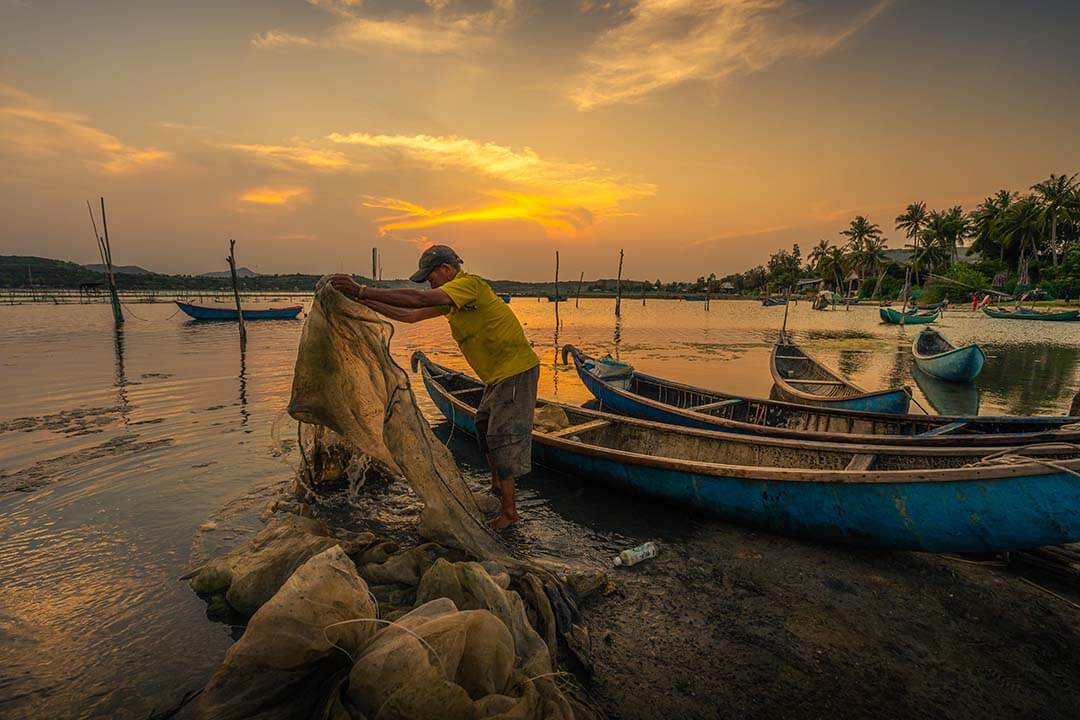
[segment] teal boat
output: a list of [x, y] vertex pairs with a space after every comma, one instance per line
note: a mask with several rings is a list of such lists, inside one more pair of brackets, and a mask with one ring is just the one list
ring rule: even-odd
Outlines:
[[770, 359], [770, 368], [774, 383], [771, 397], [789, 402], [835, 408], [882, 413], [907, 413], [910, 405], [911, 393], [907, 387], [878, 391], [868, 392], [834, 372], [793, 342], [788, 335], [782, 333], [780, 339], [774, 346]]
[[[179, 309], [192, 318], [198, 320], [227, 320], [238, 321], [236, 307], [213, 307], [196, 305], [179, 301], [174, 301]], [[302, 305], [262, 309], [243, 309], [242, 312], [244, 320], [295, 319], [303, 309]]]
[[880, 307], [879, 314], [882, 322], [890, 324], [901, 324], [901, 316], [905, 325], [926, 324], [932, 323], [938, 319], [940, 315], [940, 310], [936, 310], [923, 313], [909, 311], [903, 314], [895, 309], [887, 307]]
[[[1080, 449], [1064, 444], [1027, 449], [1028, 453], [1053, 456], [1054, 461], [993, 462], [994, 449], [976, 447], [938, 449], [843, 445], [766, 438], [671, 426], [540, 400], [537, 405], [551, 407], [566, 420], [532, 432], [533, 463], [645, 496], [687, 506], [721, 519], [782, 534], [865, 547], [934, 552], [995, 552], [1080, 541], [1080, 458]], [[475, 415], [484, 387], [478, 380], [431, 362], [420, 352], [411, 359], [435, 405], [458, 431], [475, 435]]]
[[933, 328], [926, 328], [921, 331], [912, 344], [912, 351], [916, 365], [923, 371], [935, 377], [952, 382], [971, 382], [982, 370], [986, 357], [984, 352], [976, 343], [957, 347], [942, 334]]
[[1016, 319], [1050, 321], [1074, 321], [1080, 314], [1080, 310], [1071, 310], [1052, 312], [1037, 311], [1027, 308], [1018, 308], [1011, 310], [999, 307], [983, 309], [984, 313], [994, 319]]

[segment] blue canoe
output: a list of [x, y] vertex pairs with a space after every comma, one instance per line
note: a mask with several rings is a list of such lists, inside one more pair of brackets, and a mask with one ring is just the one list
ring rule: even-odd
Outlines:
[[[195, 319], [202, 320], [237, 320], [237, 312], [235, 308], [223, 307], [212, 307], [196, 305], [175, 300], [177, 306], [186, 314]], [[259, 309], [243, 309], [243, 316], [245, 320], [285, 319], [295, 319], [303, 309], [302, 305], [275, 308]]]
[[506, 303], [511, 303], [511, 295], [508, 293], [497, 293], [498, 297]]
[[[555, 405], [565, 413], [568, 425], [555, 431], [532, 431], [534, 463], [702, 511], [722, 519], [788, 535], [868, 547], [936, 552], [997, 552], [1080, 540], [1080, 460], [1076, 449], [1065, 444], [1041, 450], [1056, 457], [1052, 465], [1036, 461], [963, 466], [992, 453], [988, 448], [927, 449], [806, 443], [681, 428], [542, 401], [538, 405]], [[475, 435], [475, 413], [484, 387], [479, 381], [431, 362], [421, 353], [413, 354], [413, 368], [422, 367], [423, 382], [433, 402], [457, 430]]]
[[562, 347], [563, 362], [572, 357], [576, 371], [583, 384], [598, 401], [600, 410], [678, 426], [820, 442], [937, 447], [965, 445], [1010, 446], [1057, 442], [1080, 443], [1080, 417], [1058, 416], [973, 416], [873, 413], [798, 404], [768, 399], [739, 396], [679, 383], [639, 372], [630, 365], [592, 358], [570, 344]]
[[940, 310], [936, 310], [925, 312], [919, 312], [916, 310], [912, 310], [902, 313], [892, 308], [885, 307], [881, 307], [878, 312], [882, 322], [889, 324], [900, 324], [902, 314], [904, 325], [928, 324], [937, 320], [940, 314]]
[[774, 383], [771, 395], [775, 399], [802, 404], [883, 413], [908, 413], [911, 396], [910, 390], [905, 387], [887, 390], [868, 392], [829, 369], [814, 357], [804, 351], [786, 335], [781, 334], [780, 340], [775, 344], [770, 359], [770, 368]]
[[954, 345], [943, 335], [934, 329], [928, 328], [921, 331], [912, 344], [912, 351], [916, 365], [924, 372], [940, 379], [953, 382], [971, 382], [982, 370], [986, 357], [984, 351], [976, 344], [971, 344], [960, 347]]
[[784, 298], [775, 298], [767, 297], [762, 300], [762, 306], [767, 307], [782, 306], [787, 304], [787, 300]]

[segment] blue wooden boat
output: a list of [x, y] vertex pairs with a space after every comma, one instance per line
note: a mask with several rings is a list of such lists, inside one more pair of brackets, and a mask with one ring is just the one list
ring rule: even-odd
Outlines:
[[982, 370], [986, 357], [984, 351], [975, 343], [956, 348], [944, 335], [933, 329], [927, 328], [921, 331], [912, 344], [912, 351], [916, 365], [923, 371], [940, 379], [955, 382], [971, 382]]
[[[179, 301], [174, 301], [181, 311], [197, 320], [237, 320], [237, 312], [235, 307], [212, 307], [196, 305]], [[303, 309], [302, 305], [262, 309], [243, 309], [243, 316], [244, 320], [295, 319]]]
[[1080, 315], [1080, 311], [1076, 310], [1052, 311], [1038, 311], [1027, 308], [1019, 307], [1014, 310], [998, 307], [983, 308], [984, 313], [991, 318], [1000, 319], [1016, 319], [1050, 321], [1075, 321]]
[[940, 317], [940, 310], [929, 311], [927, 312], [909, 311], [905, 313], [901, 312], [889, 307], [879, 307], [879, 315], [882, 322], [890, 324], [900, 324], [902, 315], [904, 324], [908, 325], [927, 324], [934, 322]]
[[762, 301], [762, 306], [767, 307], [782, 306], [787, 304], [787, 300], [784, 298], [779, 298], [765, 297]]
[[771, 395], [776, 399], [803, 404], [884, 413], [906, 413], [909, 409], [911, 394], [907, 387], [887, 390], [868, 392], [834, 372], [798, 346], [783, 332], [778, 342], [774, 345], [770, 359], [770, 368], [774, 383]]
[[511, 295], [508, 293], [497, 293], [498, 297], [506, 303], [511, 303]]
[[[541, 401], [537, 405], [554, 405], [565, 413], [567, 425], [556, 430], [532, 432], [534, 463], [655, 498], [692, 507], [721, 519], [787, 535], [869, 547], [936, 552], [995, 552], [1080, 541], [1080, 460], [1074, 447], [1063, 445], [1025, 451], [1053, 456], [1054, 462], [992, 462], [990, 449], [974, 447], [939, 449], [820, 444], [770, 438], [758, 438], [677, 427]], [[431, 362], [421, 353], [413, 354], [413, 368], [422, 367], [422, 380], [433, 402], [458, 431], [474, 434], [476, 409], [484, 388], [479, 381]], [[985, 457], [982, 465], [964, 467]]]
[[567, 344], [562, 350], [564, 364], [571, 355], [581, 382], [598, 401], [600, 410], [678, 426], [820, 442], [937, 447], [961, 445], [1008, 446], [1055, 442], [1080, 443], [1080, 428], [1062, 429], [1080, 423], [1080, 418], [1063, 416], [970, 416], [875, 413], [797, 404], [774, 400], [733, 395], [683, 384], [642, 373], [624, 364], [628, 370], [620, 372], [601, 359], [596, 359]]

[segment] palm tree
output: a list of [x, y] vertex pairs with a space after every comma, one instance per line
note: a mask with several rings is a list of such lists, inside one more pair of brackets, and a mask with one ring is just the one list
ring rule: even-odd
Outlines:
[[808, 257], [808, 265], [813, 272], [820, 274], [819, 266], [822, 260], [828, 252], [830, 248], [829, 242], [823, 238], [811, 251]]
[[817, 266], [817, 272], [823, 277], [831, 277], [835, 284], [835, 292], [842, 292], [843, 284], [841, 279], [844, 275], [847, 269], [847, 257], [842, 249], [838, 247], [827, 247], [820, 260]]
[[881, 238], [881, 230], [879, 226], [868, 221], [866, 217], [860, 215], [853, 219], [847, 229], [841, 231], [840, 234], [848, 238], [848, 246], [853, 249], [859, 247], [869, 238]]
[[978, 252], [985, 257], [996, 251], [999, 256], [999, 262], [1004, 263], [1005, 244], [1000, 232], [1000, 225], [1002, 217], [1013, 201], [1015, 195], [1011, 192], [1003, 189], [998, 191], [995, 195], [988, 197], [969, 214], [968, 220], [973, 240], [972, 249]]
[[913, 251], [918, 252], [918, 241], [921, 233], [927, 222], [927, 211], [925, 202], [917, 202], [908, 205], [905, 211], [895, 218], [895, 229], [904, 231], [905, 235], [911, 243]]
[[1050, 246], [1054, 265], [1058, 265], [1057, 228], [1059, 219], [1063, 213], [1068, 215], [1073, 205], [1072, 201], [1076, 190], [1075, 178], [1077, 174], [1068, 177], [1051, 173], [1049, 179], [1036, 184], [1031, 187], [1041, 201], [1043, 220], [1049, 219], [1051, 230]]
[[1000, 225], [1001, 235], [1006, 245], [1019, 250], [1018, 279], [1018, 286], [1025, 286], [1029, 283], [1028, 272], [1029, 251], [1033, 255], [1037, 250], [1037, 245], [1043, 225], [1041, 205], [1033, 196], [1025, 196], [1012, 203], [1003, 215]]

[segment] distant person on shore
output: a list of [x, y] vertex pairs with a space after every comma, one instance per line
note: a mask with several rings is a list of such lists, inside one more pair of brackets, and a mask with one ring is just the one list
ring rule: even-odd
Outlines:
[[497, 296], [484, 280], [461, 269], [462, 260], [452, 248], [436, 244], [424, 251], [419, 260], [418, 271], [409, 278], [416, 283], [428, 282], [431, 290], [371, 288], [358, 284], [346, 275], [334, 275], [329, 282], [338, 290], [390, 319], [411, 323], [447, 316], [453, 337], [469, 365], [485, 385], [476, 418], [477, 437], [491, 472], [492, 489], [501, 495], [501, 512], [492, 522], [493, 530], [505, 529], [520, 520], [515, 503], [515, 480], [531, 470], [531, 435], [539, 374], [539, 359], [527, 341], [522, 326], [507, 304]]

